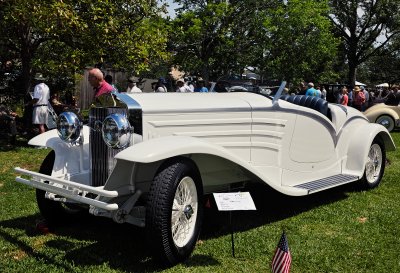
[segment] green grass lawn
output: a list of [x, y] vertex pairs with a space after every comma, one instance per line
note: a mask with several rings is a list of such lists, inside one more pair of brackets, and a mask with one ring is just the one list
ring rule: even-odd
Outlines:
[[[378, 188], [368, 191], [358, 191], [352, 184], [301, 198], [287, 197], [266, 189], [257, 187], [253, 189], [252, 194], [258, 210], [249, 212], [233, 212], [233, 219], [236, 258], [232, 257], [230, 236], [229, 215], [212, 209], [206, 210], [204, 227], [199, 241], [192, 256], [187, 262], [168, 269], [159, 268], [151, 259], [144, 238], [144, 230], [127, 224], [119, 225], [109, 219], [92, 217], [84, 221], [75, 222], [45, 234], [38, 232], [35, 227], [41, 217], [36, 206], [34, 189], [15, 182], [15, 174], [12, 169], [17, 166], [37, 171], [48, 150], [40, 150], [22, 146], [15, 148], [2, 144], [0, 154], [0, 272], [151, 272], [155, 271], [176, 272], [270, 272], [270, 263], [283, 228], [286, 231], [293, 260], [291, 272], [400, 272], [400, 150], [387, 154], [390, 162], [386, 169], [383, 181]], [[400, 132], [392, 133], [396, 146], [400, 147]]]

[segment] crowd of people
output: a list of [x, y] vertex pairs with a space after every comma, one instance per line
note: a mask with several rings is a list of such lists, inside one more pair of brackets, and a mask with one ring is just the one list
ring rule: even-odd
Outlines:
[[[75, 98], [69, 93], [65, 95], [65, 101], [61, 100], [57, 91], [54, 91], [50, 96], [50, 90], [46, 83], [44, 78], [40, 75], [36, 75], [33, 95], [28, 91], [25, 101], [24, 116], [20, 119], [17, 114], [4, 106], [0, 104], [0, 123], [4, 124], [12, 138], [14, 143], [17, 132], [17, 121], [23, 122], [24, 134], [33, 129], [32, 126], [37, 127], [39, 134], [46, 132], [46, 125], [48, 121], [49, 109], [53, 109], [56, 114], [59, 114], [67, 109], [72, 109], [77, 106]], [[369, 91], [362, 85], [351, 88], [344, 86], [333, 91], [333, 103], [341, 104], [347, 106], [351, 106], [361, 111], [364, 111], [376, 102], [383, 102], [388, 105], [399, 105], [400, 101], [400, 94], [397, 87], [387, 90], [379, 90]], [[113, 83], [113, 79], [111, 75], [106, 75], [98, 68], [89, 69], [88, 80], [94, 91], [94, 97], [93, 101], [95, 105], [109, 105], [115, 103], [112, 96], [108, 95], [114, 92], [139, 93], [143, 91], [139, 88], [143, 83], [142, 79], [134, 76], [129, 77], [126, 82], [127, 86], [125, 90], [119, 91]], [[204, 80], [199, 77], [192, 81], [187, 78], [180, 78], [173, 83], [167, 82], [165, 78], [161, 77], [156, 81], [152, 83], [152, 91], [163, 93], [172, 91], [179, 92], [210, 92]], [[296, 89], [291, 92], [285, 87], [285, 91], [294, 95], [316, 96], [323, 99], [327, 99], [327, 91], [323, 85], [315, 85], [311, 82], [306, 83], [302, 82]], [[219, 88], [225, 92], [225, 88], [217, 82], [213, 91], [220, 92]]]
[[[363, 85], [357, 85], [352, 88], [347, 86], [343, 85], [340, 89], [332, 90], [333, 94], [333, 98], [330, 102], [353, 107], [363, 112], [368, 108], [374, 104], [382, 102], [388, 105], [392, 105], [397, 106], [400, 102], [400, 94], [397, 87], [392, 87], [394, 88], [388, 90], [378, 89], [370, 91]], [[294, 94], [319, 97], [323, 99], [327, 99], [327, 92], [323, 85], [314, 87], [313, 82], [307, 83], [302, 82], [297, 89], [297, 90], [291, 94]]]

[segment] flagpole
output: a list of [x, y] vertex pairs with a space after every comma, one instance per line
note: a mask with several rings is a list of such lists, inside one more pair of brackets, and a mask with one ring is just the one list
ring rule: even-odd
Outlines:
[[236, 258], [235, 257], [235, 254], [234, 239], [233, 225], [232, 222], [232, 211], [229, 211], [229, 219], [231, 230], [231, 239], [232, 253], [232, 257]]

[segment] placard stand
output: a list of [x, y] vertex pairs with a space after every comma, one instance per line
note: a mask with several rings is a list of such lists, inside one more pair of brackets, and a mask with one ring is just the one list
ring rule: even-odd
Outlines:
[[214, 198], [216, 202], [218, 210], [221, 211], [229, 211], [229, 223], [231, 231], [232, 256], [235, 257], [234, 234], [232, 215], [232, 211], [243, 210], [256, 210], [256, 208], [252, 198], [249, 192], [230, 192], [228, 193], [213, 193]]

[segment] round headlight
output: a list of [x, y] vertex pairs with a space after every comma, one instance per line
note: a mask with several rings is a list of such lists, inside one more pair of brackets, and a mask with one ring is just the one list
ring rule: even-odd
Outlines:
[[75, 113], [71, 112], [64, 112], [59, 115], [57, 122], [57, 129], [59, 137], [64, 141], [68, 142], [72, 142], [78, 139], [80, 135], [82, 127], [82, 125], [79, 119]]
[[131, 131], [131, 127], [126, 117], [120, 114], [115, 113], [106, 117], [103, 122], [102, 129], [102, 133], [103, 139], [108, 146], [112, 148], [118, 149], [126, 147], [130, 141]]

